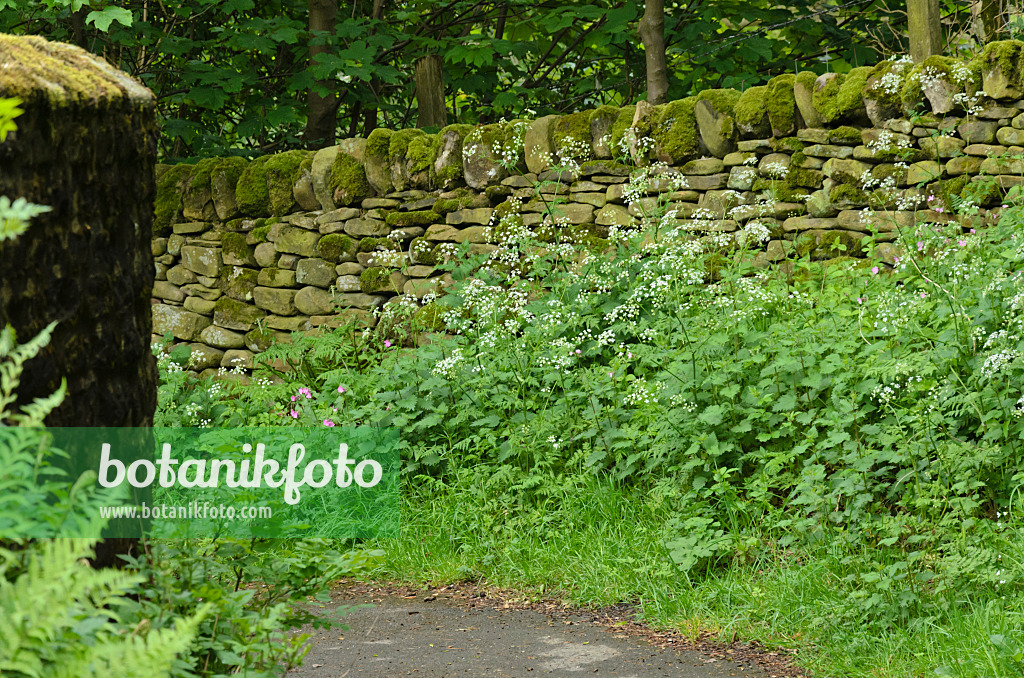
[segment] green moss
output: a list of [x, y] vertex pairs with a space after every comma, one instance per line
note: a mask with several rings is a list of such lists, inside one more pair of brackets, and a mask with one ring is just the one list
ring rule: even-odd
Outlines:
[[793, 89], [796, 76], [792, 74], [784, 74], [771, 79], [766, 86], [766, 108], [772, 130], [773, 136], [783, 136], [795, 133], [796, 104]]
[[614, 158], [622, 155], [620, 144], [626, 130], [632, 126], [632, 122], [635, 115], [636, 108], [635, 104], [621, 108], [616, 119], [612, 126], [610, 133], [610, 147]]
[[296, 150], [258, 158], [248, 165], [239, 178], [236, 188], [236, 198], [239, 210], [244, 214], [255, 217], [272, 215], [279, 216], [289, 213], [295, 206], [293, 187], [300, 174], [300, 167], [303, 161], [313, 154], [308, 151]]
[[939, 182], [939, 195], [943, 200], [947, 206], [952, 206], [956, 203], [954, 199], [959, 199], [969, 179], [966, 174]]
[[801, 151], [805, 149], [807, 144], [796, 137], [786, 137], [778, 139], [771, 139], [771, 147], [777, 152], [788, 152], [793, 153]]
[[437, 245], [421, 237], [417, 237], [410, 241], [410, 252], [414, 261], [428, 265], [435, 265], [440, 262], [437, 252]]
[[749, 128], [756, 128], [762, 125], [767, 115], [766, 99], [767, 93], [767, 86], [758, 86], [750, 88], [743, 92], [734, 107], [734, 112], [736, 123]]
[[598, 254], [607, 251], [610, 245], [610, 240], [600, 237], [598, 231], [598, 227], [592, 224], [582, 224], [580, 225], [572, 225], [562, 230], [562, 235], [571, 242], [582, 247], [592, 253]]
[[727, 88], [725, 89], [710, 89], [704, 90], [695, 95], [697, 101], [709, 100], [719, 112], [729, 115], [733, 115], [734, 108], [741, 97], [741, 93], [735, 89]]
[[335, 203], [339, 206], [346, 206], [359, 203], [364, 199], [374, 194], [367, 180], [364, 165], [345, 153], [338, 153], [332, 166], [329, 187]]
[[489, 204], [493, 205], [502, 202], [507, 196], [511, 195], [512, 191], [511, 187], [500, 185], [485, 186], [484, 193], [487, 198], [488, 198]]
[[555, 149], [570, 148], [573, 153], [582, 152], [583, 156], [575, 159], [581, 162], [592, 158], [592, 141], [590, 127], [590, 123], [595, 111], [582, 111], [560, 117], [556, 122], [552, 131], [553, 145]]
[[364, 152], [368, 156], [385, 161], [389, 159], [390, 145], [390, 141], [393, 131], [383, 128], [377, 128], [372, 131], [368, 137]]
[[[0, 54], [4, 54], [4, 66], [0, 70], [0, 91], [6, 97], [16, 97], [25, 102], [41, 99], [48, 100], [55, 108], [81, 102], [95, 108], [110, 101], [127, 99], [124, 84], [99, 69], [86, 52], [71, 49], [66, 45], [47, 41], [40, 37], [6, 35], [0, 34]], [[39, 83], [53, 83], [49, 86], [43, 86]]]
[[182, 207], [182, 195], [185, 184], [196, 166], [185, 164], [178, 164], [165, 170], [157, 183], [155, 201], [155, 211], [153, 225], [154, 236], [161, 236], [168, 235]]
[[789, 182], [788, 177], [787, 180], [776, 180], [764, 178], [757, 178], [752, 187], [753, 192], [769, 191], [773, 192], [776, 201], [781, 202], [803, 202], [810, 192], [800, 187]]
[[976, 63], [972, 62], [972, 71], [980, 71], [984, 68], [998, 67], [1008, 80], [1011, 86], [1018, 88], [1024, 87], [1024, 43], [1016, 40], [993, 41], [987, 45], [981, 55], [976, 59]]
[[957, 83], [954, 77], [956, 67], [964, 62], [957, 59], [939, 55], [933, 55], [912, 69], [903, 82], [900, 91], [900, 101], [905, 111], [916, 111], [925, 100], [921, 79], [922, 75], [927, 72], [931, 76], [940, 78], [954, 86], [956, 92], [967, 91], [972, 94], [981, 88], [981, 61], [976, 61], [966, 65], [971, 78], [965, 83]]
[[449, 133], [456, 134], [460, 142], [464, 140], [466, 136], [473, 128], [473, 126], [468, 124], [453, 124], [442, 128], [438, 134], [438, 136], [444, 136]]
[[868, 195], [862, 190], [850, 184], [841, 184], [835, 186], [829, 193], [829, 198], [832, 203], [838, 203], [845, 200], [857, 204], [868, 204]]
[[446, 198], [440, 198], [436, 200], [432, 208], [435, 213], [441, 216], [464, 208], [472, 205], [476, 197], [474, 193], [465, 188], [457, 189], [458, 194], [456, 197]]
[[413, 128], [411, 129], [404, 129], [393, 132], [390, 136], [387, 157], [389, 162], [393, 163], [401, 158], [407, 157], [407, 152], [410, 144], [415, 138], [427, 136], [423, 130]]
[[648, 122], [653, 129], [637, 131], [651, 136], [662, 150], [671, 156], [673, 164], [682, 164], [699, 156], [698, 132], [694, 112], [698, 97], [689, 97], [685, 99], [670, 102], [656, 108], [660, 110], [660, 116]]
[[829, 131], [829, 141], [832, 143], [852, 145], [859, 145], [862, 141], [862, 134], [860, 130], [854, 127], [848, 126], [841, 126], [837, 128]]
[[320, 257], [329, 262], [336, 263], [345, 258], [353, 256], [356, 252], [358, 248], [356, 242], [347, 235], [335, 233], [322, 236], [317, 245], [317, 252]]
[[794, 81], [794, 85], [799, 84], [809, 91], [813, 92], [815, 83], [817, 79], [818, 75], [811, 71], [803, 71], [796, 74]]
[[233, 320], [243, 323], [253, 324], [265, 317], [266, 312], [252, 305], [225, 296], [221, 296], [215, 303], [215, 313], [223, 315]]
[[791, 188], [798, 188], [818, 189], [822, 187], [824, 179], [824, 175], [821, 171], [801, 168], [792, 164], [791, 165], [786, 177], [786, 184]]
[[862, 67], [853, 69], [848, 74], [841, 74], [830, 80], [824, 88], [813, 93], [813, 104], [824, 122], [831, 123], [852, 121], [863, 107], [863, 92], [865, 88], [868, 76], [872, 71], [874, 67]]
[[802, 168], [807, 159], [807, 157], [802, 149], [794, 153], [791, 158], [790, 168]]
[[872, 177], [879, 180], [894, 179], [897, 183], [901, 183], [906, 179], [907, 171], [906, 167], [898, 167], [893, 164], [880, 164], [872, 167], [871, 172]]
[[[885, 60], [874, 66], [868, 75], [863, 93], [864, 99], [871, 99], [882, 103], [891, 107], [898, 107], [900, 103], [900, 98], [899, 94], [888, 91], [881, 85], [882, 78], [892, 71], [896, 65], [896, 62], [889, 60]], [[905, 79], [905, 71], [902, 77]], [[901, 65], [900, 68], [906, 68]]]
[[272, 225], [262, 225], [254, 228], [250, 233], [251, 238], [258, 244], [261, 243], [266, 242], [267, 236]]
[[405, 155], [407, 162], [408, 171], [413, 174], [425, 171], [432, 175], [433, 171], [433, 165], [437, 157], [442, 137], [436, 134], [416, 136], [410, 140]]
[[246, 235], [242, 233], [228, 232], [224, 232], [221, 238], [221, 245], [224, 253], [233, 255], [240, 260], [245, 260], [253, 255], [253, 250], [246, 242]]
[[400, 290], [395, 290], [394, 285], [391, 279], [391, 270], [381, 267], [372, 267], [364, 270], [360, 275], [360, 288], [364, 293], [371, 294], [385, 291], [394, 292], [400, 292]]
[[437, 223], [439, 219], [438, 213], [432, 210], [424, 210], [422, 211], [413, 211], [405, 212], [393, 211], [387, 214], [385, 220], [388, 226], [392, 228], [401, 228], [413, 226], [427, 225]]
[[380, 238], [370, 237], [364, 237], [358, 241], [358, 251], [362, 252], [385, 251], [401, 251], [401, 246], [397, 241], [384, 237]]
[[463, 168], [461, 163], [452, 163], [441, 168], [435, 175], [434, 186], [450, 186], [462, 180], [463, 176]]
[[435, 302], [431, 302], [413, 312], [412, 323], [415, 328], [437, 332], [443, 332], [448, 328], [443, 317], [450, 308]]

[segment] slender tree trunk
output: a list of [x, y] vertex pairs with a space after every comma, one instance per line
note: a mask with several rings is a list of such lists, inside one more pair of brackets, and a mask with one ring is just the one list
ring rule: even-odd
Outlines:
[[940, 18], [940, 0], [907, 0], [907, 6], [910, 48], [910, 54], [915, 63], [921, 63], [930, 56], [942, 54], [943, 40]]
[[664, 31], [664, 0], [645, 0], [645, 12], [639, 23], [639, 32], [645, 52], [646, 62], [647, 101], [652, 104], [662, 104], [667, 101], [668, 87]]
[[975, 35], [980, 43], [987, 43], [1002, 39], [1003, 25], [1002, 4], [1001, 0], [974, 0], [972, 5], [973, 25]]
[[[326, 94], [320, 94], [311, 88], [308, 94], [309, 113], [304, 136], [307, 148], [321, 148], [332, 145], [335, 140], [339, 100], [334, 79], [316, 81], [317, 88], [327, 88]], [[319, 43], [325, 33], [333, 33], [335, 27], [338, 9], [337, 0], [308, 0], [310, 40], [309, 53], [309, 63], [311, 67], [315, 64], [317, 56], [329, 51], [329, 47]]]
[[[370, 90], [374, 97], [374, 101], [363, 109], [363, 137], [368, 137], [370, 133], [378, 127], [378, 108], [376, 104], [377, 98], [377, 93], [380, 89], [380, 80], [376, 77], [372, 77], [370, 83]], [[379, 20], [383, 18], [386, 0], [373, 0], [371, 19], [375, 20]]]
[[442, 59], [438, 54], [423, 56], [415, 64], [414, 74], [418, 112], [417, 126], [421, 128], [428, 127], [444, 127], [447, 123], [447, 115], [444, 98], [444, 87], [442, 71]]

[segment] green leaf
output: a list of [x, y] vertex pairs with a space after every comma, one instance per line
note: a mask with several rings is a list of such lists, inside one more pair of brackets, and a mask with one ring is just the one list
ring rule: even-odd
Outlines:
[[86, 17], [86, 24], [93, 24], [100, 31], [105, 33], [109, 31], [109, 28], [112, 22], [116, 21], [126, 27], [131, 27], [133, 23], [133, 17], [131, 11], [124, 8], [112, 6], [108, 6], [100, 10], [91, 11]]

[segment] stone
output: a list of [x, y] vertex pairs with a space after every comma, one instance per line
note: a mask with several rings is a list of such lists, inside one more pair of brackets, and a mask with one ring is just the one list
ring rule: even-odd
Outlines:
[[457, 239], [458, 229], [445, 224], [436, 224], [430, 226], [423, 237], [428, 240], [437, 241], [446, 241], [451, 242]]
[[229, 369], [233, 368], [254, 369], [254, 355], [251, 351], [242, 349], [232, 349], [226, 351], [222, 357], [221, 366]]
[[942, 166], [938, 161], [931, 160], [912, 163], [907, 169], [906, 181], [908, 184], [915, 185], [938, 180], [942, 174]]
[[335, 272], [338, 275], [358, 275], [363, 270], [363, 266], [354, 262], [347, 262], [336, 265]]
[[831, 202], [827, 191], [823, 190], [819, 190], [812, 193], [805, 203], [808, 215], [814, 218], [825, 218], [835, 216], [838, 211]]
[[772, 139], [746, 139], [737, 142], [737, 152], [747, 152], [766, 151], [772, 149]]
[[275, 343], [286, 343], [290, 341], [290, 336], [286, 333], [263, 328], [249, 331], [245, 336], [246, 347], [251, 351], [255, 353], [260, 353], [266, 350]]
[[354, 308], [367, 310], [371, 310], [379, 307], [383, 305], [384, 301], [384, 297], [368, 294], [358, 293], [337, 294], [337, 302], [340, 308]]
[[297, 263], [295, 278], [296, 283], [302, 285], [310, 285], [322, 288], [328, 288], [334, 280], [335, 276], [335, 265], [322, 259], [316, 258], [302, 259]]
[[484, 128], [478, 128], [468, 134], [464, 141], [462, 150], [463, 174], [466, 184], [470, 187], [479, 190], [493, 184], [499, 184], [501, 180], [508, 176], [508, 170], [502, 165], [501, 158], [495, 151], [493, 144], [485, 141], [487, 134], [484, 130], [493, 126], [488, 126]]
[[288, 270], [295, 270], [297, 264], [302, 258], [298, 255], [294, 254], [282, 254], [278, 261], [278, 268]]
[[258, 274], [258, 286], [279, 288], [288, 287], [293, 287], [296, 282], [296, 272], [277, 268], [262, 268]]
[[841, 256], [855, 256], [863, 253], [863, 241], [866, 236], [862, 233], [833, 229], [829, 230], [814, 229], [800, 232], [794, 241], [793, 248], [796, 255], [801, 256], [809, 255], [812, 260], [823, 260]]
[[701, 158], [686, 163], [680, 170], [682, 174], [689, 175], [706, 175], [717, 174], [723, 172], [726, 164], [720, 158]]
[[552, 205], [552, 214], [557, 218], [566, 218], [570, 224], [576, 225], [593, 222], [594, 207], [590, 205], [573, 203]]
[[723, 168], [730, 168], [735, 166], [746, 165], [753, 159], [757, 159], [757, 153], [738, 151], [726, 155], [722, 161], [723, 163]]
[[910, 230], [915, 224], [915, 213], [908, 211], [880, 211], [858, 210], [843, 210], [837, 214], [837, 225], [844, 229], [869, 233], [873, 231], [882, 232], [891, 232], [899, 229]]
[[364, 219], [353, 219], [345, 222], [344, 230], [346, 234], [355, 237], [380, 237], [385, 236], [390, 232], [390, 228], [386, 222], [362, 218]]
[[1012, 126], [1017, 129], [1024, 129], [1024, 113], [1021, 113], [1012, 118], [1011, 123]]
[[293, 186], [293, 198], [300, 208], [308, 211], [321, 209], [321, 205], [315, 193], [311, 175], [308, 170], [302, 170]]
[[181, 288], [186, 292], [186, 294], [198, 296], [204, 299], [211, 300], [218, 300], [224, 293], [219, 289], [213, 289], [197, 283], [185, 285]]
[[296, 308], [294, 304], [294, 299], [296, 294], [295, 290], [265, 287], [255, 287], [254, 294], [254, 298], [255, 304], [258, 308], [266, 310], [276, 315], [288, 316], [296, 314]]
[[333, 146], [319, 149], [313, 157], [310, 173], [310, 180], [315, 200], [320, 204], [313, 209], [335, 210], [336, 205], [333, 199], [333, 192], [330, 188], [331, 175], [335, 161], [341, 151], [341, 146]]
[[554, 125], [561, 116], [555, 115], [548, 115], [534, 121], [527, 128], [524, 138], [524, 148], [526, 164], [530, 172], [539, 173], [550, 168], [555, 154], [555, 150], [552, 135]]
[[1017, 158], [988, 158], [982, 161], [980, 169], [981, 173], [990, 175], [1003, 174], [1024, 174], [1024, 160]]
[[608, 226], [614, 225], [623, 226], [628, 226], [633, 223], [633, 219], [625, 206], [613, 204], [607, 204], [595, 214], [595, 222], [597, 225]]
[[361, 289], [359, 276], [364, 269], [361, 265], [358, 272], [338, 276], [335, 281], [335, 289], [339, 292], [359, 292]]
[[854, 159], [845, 159], [831, 158], [825, 162], [821, 171], [827, 177], [841, 183], [845, 183], [861, 185], [863, 176], [865, 172], [870, 172], [872, 167], [870, 164]]
[[[980, 144], [991, 144], [995, 139], [999, 126], [996, 122], [973, 119], [969, 119], [958, 126], [957, 130], [960, 136], [969, 144], [979, 143]], [[1004, 143], [1001, 139], [999, 143]]]
[[151, 254], [155, 257], [165, 254], [167, 250], [167, 243], [168, 239], [164, 237], [159, 238], [153, 238], [151, 241]]
[[186, 310], [208, 316], [214, 313], [216, 302], [207, 300], [193, 296], [185, 298], [183, 305]]
[[217, 286], [223, 291], [224, 295], [236, 300], [248, 302], [252, 300], [252, 292], [258, 282], [258, 271], [242, 267], [231, 267], [222, 278], [216, 281]]
[[320, 237], [320, 233], [288, 225], [284, 225], [278, 232], [273, 242], [276, 250], [282, 253], [289, 253], [304, 257], [311, 257], [316, 255], [316, 247]]
[[783, 223], [783, 230], [787, 232], [791, 232], [811, 230], [827, 230], [836, 228], [839, 222], [833, 218], [795, 217], [787, 218]]
[[983, 161], [982, 158], [971, 155], [959, 156], [948, 160], [945, 166], [946, 173], [952, 176], [959, 176], [965, 174], [969, 174], [973, 175], [979, 173]]
[[[451, 225], [474, 224], [487, 224], [491, 221], [494, 210], [490, 208], [476, 208], [472, 209], [463, 209], [450, 212], [446, 215], [445, 220], [446, 224]], [[428, 228], [426, 233], [430, 233], [430, 228]]]
[[311, 286], [307, 286], [298, 291], [295, 295], [294, 300], [295, 307], [302, 313], [306, 315], [322, 315], [330, 313], [334, 310], [334, 304], [331, 295], [326, 291], [317, 287]]
[[181, 248], [181, 258], [183, 266], [195, 273], [214, 277], [218, 275], [223, 264], [220, 248], [186, 245]]
[[180, 247], [185, 244], [185, 236], [178, 234], [173, 234], [168, 237], [166, 253], [174, 256], [175, 257], [180, 256]]
[[583, 192], [581, 193], [570, 193], [570, 199], [574, 202], [586, 204], [599, 208], [603, 206], [607, 201], [606, 193], [602, 192], [601, 193]]
[[325, 212], [314, 219], [315, 224], [322, 225], [337, 222], [341, 222], [358, 217], [361, 213], [360, 209], [352, 207], [344, 207]]
[[1024, 129], [1019, 129], [1012, 127], [1001, 127], [996, 134], [996, 138], [1000, 144], [1007, 146], [1024, 146]]
[[271, 315], [265, 319], [265, 326], [271, 329], [288, 332], [305, 331], [312, 327], [308, 316], [293, 316], [287, 317]]
[[225, 351], [219, 350], [203, 344], [196, 343], [191, 345], [191, 354], [188, 364], [188, 368], [195, 371], [200, 371], [212, 368], [219, 368]]
[[1017, 146], [1006, 147], [1001, 145], [977, 144], [971, 144], [964, 148], [964, 153], [970, 156], [991, 157], [1024, 152], [1024, 148]]
[[154, 270], [155, 280], [166, 280], [166, 274], [169, 269], [168, 265], [158, 261], [154, 261]]
[[460, 184], [463, 180], [463, 159], [462, 152], [464, 139], [462, 133], [457, 129], [449, 129], [440, 133], [440, 142], [436, 158], [433, 165], [435, 181], [435, 185], [440, 188], [447, 189]]
[[152, 297], [182, 303], [186, 298], [184, 292], [177, 286], [167, 281], [158, 280], [154, 282], [151, 295]]
[[966, 142], [958, 138], [947, 136], [938, 136], [921, 140], [919, 142], [921, 149], [927, 157], [934, 160], [951, 158], [961, 154], [966, 146]]
[[809, 87], [798, 78], [794, 81], [793, 93], [796, 107], [807, 128], [819, 128], [824, 124], [819, 114], [813, 104], [813, 86]]
[[730, 171], [727, 187], [732, 190], [747, 191], [751, 190], [755, 181], [758, 177], [758, 172], [756, 168], [751, 166], [742, 165], [738, 166], [733, 166]]
[[403, 288], [403, 294], [411, 296], [420, 299], [430, 294], [439, 295], [443, 290], [440, 277], [436, 278], [416, 279], [407, 280]]
[[197, 282], [197, 275], [192, 271], [180, 264], [168, 269], [166, 274], [168, 283], [179, 286]]
[[804, 148], [804, 154], [808, 156], [843, 159], [851, 157], [854, 149], [852, 147], [818, 143]]
[[783, 153], [771, 153], [762, 157], [758, 164], [758, 168], [761, 172], [762, 176], [772, 176], [772, 171], [784, 170], [789, 168], [791, 161], [791, 155]]
[[214, 323], [219, 326], [228, 329], [247, 331], [252, 329], [261, 320], [266, 316], [265, 312], [255, 306], [224, 297], [216, 302], [213, 314]]
[[944, 77], [922, 79], [922, 93], [930, 103], [932, 112], [937, 115], [943, 115], [953, 110], [955, 106], [954, 95], [960, 91], [960, 86], [952, 83]]
[[995, 120], [1004, 119], [1009, 119], [1014, 117], [1019, 113], [1018, 109], [1005, 106], [997, 106], [991, 105], [985, 107], [976, 114], [979, 118]]
[[222, 349], [235, 349], [242, 348], [245, 344], [244, 335], [215, 325], [210, 325], [203, 329], [199, 336], [199, 340], [208, 345]]
[[173, 233], [180, 235], [192, 235], [199, 234], [207, 230], [210, 226], [210, 224], [203, 222], [185, 222], [181, 223], [173, 224]]
[[724, 158], [727, 154], [737, 150], [737, 138], [735, 121], [729, 111], [719, 111], [710, 98], [696, 102], [694, 113], [701, 140], [710, 153], [717, 158]]
[[828, 144], [830, 136], [830, 129], [815, 126], [797, 130], [796, 136], [801, 141], [807, 142], [811, 144]]
[[730, 174], [724, 173], [720, 174], [699, 176], [685, 176], [686, 182], [684, 187], [697, 191], [716, 190], [726, 188]]
[[196, 338], [204, 328], [211, 324], [210, 318], [180, 307], [161, 304], [154, 304], [152, 308], [153, 333], [160, 335], [170, 333], [176, 339], [184, 341], [190, 341]]
[[276, 266], [279, 259], [280, 255], [276, 249], [274, 243], [266, 242], [256, 246], [254, 253], [254, 257], [258, 266], [266, 268]]
[[493, 236], [494, 228], [483, 226], [473, 226], [456, 231], [454, 238], [454, 242], [461, 243], [465, 242], [474, 243], [485, 243], [493, 240]]
[[215, 277], [205, 276], [197, 275], [197, 280], [200, 284], [210, 288], [214, 288], [218, 287], [219, 279]]

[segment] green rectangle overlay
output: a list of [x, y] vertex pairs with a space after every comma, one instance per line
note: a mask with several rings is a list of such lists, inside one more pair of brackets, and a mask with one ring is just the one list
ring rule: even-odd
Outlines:
[[[29, 429], [0, 427], [0, 458], [19, 459], [19, 463], [0, 471], [19, 494], [5, 500], [16, 503], [38, 519], [0, 523], [0, 539], [59, 537], [249, 538], [306, 537], [349, 538], [397, 536], [399, 528], [399, 431], [395, 428], [352, 427], [124, 428], [63, 428]], [[34, 468], [25, 463], [27, 449], [35, 459]]]

